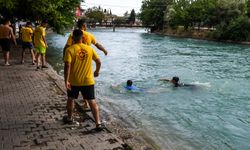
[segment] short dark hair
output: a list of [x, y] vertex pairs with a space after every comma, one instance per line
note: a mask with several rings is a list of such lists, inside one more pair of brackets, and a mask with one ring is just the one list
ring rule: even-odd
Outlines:
[[179, 82], [179, 77], [175, 76], [171, 79], [177, 83]]
[[82, 27], [86, 22], [86, 19], [79, 19], [77, 22], [77, 26], [80, 30]]
[[82, 30], [78, 29], [75, 29], [73, 32], [73, 38], [74, 42], [78, 42], [83, 36], [83, 34]]
[[127, 86], [132, 86], [133, 83], [132, 80], [127, 80]]

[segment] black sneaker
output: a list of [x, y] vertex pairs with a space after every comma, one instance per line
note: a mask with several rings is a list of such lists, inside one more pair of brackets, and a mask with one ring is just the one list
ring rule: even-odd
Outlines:
[[68, 116], [64, 116], [63, 118], [63, 122], [66, 124], [72, 124], [73, 123], [73, 119], [68, 118]]
[[42, 68], [48, 68], [48, 66], [44, 66], [46, 65], [42, 66]]
[[102, 124], [98, 124], [95, 129], [95, 131], [99, 132], [104, 130], [105, 128], [104, 124], [100, 123]]
[[42, 68], [38, 66], [36, 68], [37, 71]]
[[78, 122], [73, 119], [68, 118], [68, 116], [64, 116], [63, 118], [63, 122], [66, 124], [75, 125], [79, 125], [79, 122]]

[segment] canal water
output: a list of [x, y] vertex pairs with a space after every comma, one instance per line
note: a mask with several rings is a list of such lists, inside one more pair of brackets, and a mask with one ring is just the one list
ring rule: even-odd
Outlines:
[[[90, 30], [101, 44], [108, 50], [109, 54], [106, 57], [101, 51], [97, 50], [102, 62], [102, 67], [100, 75], [96, 80], [97, 95], [102, 109], [104, 109], [110, 114], [123, 120], [131, 129], [145, 134], [155, 141], [162, 149], [180, 149], [229, 150], [233, 149], [244, 150], [250, 149], [250, 57], [250, 46], [219, 43], [199, 40], [175, 38], [146, 33], [145, 29], [131, 29], [121, 28], [112, 33], [112, 29], [100, 29]], [[49, 46], [48, 53], [48, 60], [61, 75], [63, 74], [62, 49], [68, 36], [54, 35], [48, 35]], [[182, 83], [194, 84], [194, 87], [183, 87], [175, 88], [170, 83], [159, 81], [160, 78], [170, 78], [177, 75]], [[123, 89], [128, 79], [133, 80], [135, 85], [143, 89], [141, 92], [130, 92]]]

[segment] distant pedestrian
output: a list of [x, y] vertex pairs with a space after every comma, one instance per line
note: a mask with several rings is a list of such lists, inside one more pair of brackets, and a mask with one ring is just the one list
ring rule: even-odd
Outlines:
[[32, 65], [35, 65], [35, 59], [34, 50], [33, 52], [34, 47], [32, 41], [33, 33], [32, 24], [31, 22], [27, 22], [25, 27], [22, 27], [21, 31], [22, 47], [23, 51], [22, 49], [22, 57], [21, 61], [22, 65], [24, 63], [25, 51], [27, 49], [29, 49], [31, 54], [32, 61]]
[[[77, 25], [78, 29], [82, 30], [83, 34], [82, 40], [83, 44], [85, 44], [89, 46], [91, 46], [91, 44], [95, 45], [96, 47], [106, 55], [108, 54], [108, 52], [101, 44], [97, 42], [96, 38], [90, 33], [86, 31], [87, 29], [87, 24], [85, 19], [79, 19], [77, 23]], [[66, 45], [65, 45], [63, 54], [64, 56], [64, 53], [67, 47], [72, 46], [70, 45], [74, 44], [73, 37], [73, 35], [72, 32], [68, 38]], [[83, 100], [84, 104], [83, 105], [84, 109], [88, 109], [89, 107], [88, 102], [85, 100]]]
[[[65, 53], [64, 62], [65, 62], [64, 71], [65, 84], [67, 91], [68, 98], [67, 105], [67, 110], [68, 116], [65, 116], [63, 119], [65, 123], [73, 123], [74, 99], [78, 99], [79, 92], [81, 92], [82, 96], [87, 100], [89, 104], [96, 123], [96, 130], [99, 131], [103, 129], [100, 120], [99, 112], [99, 108], [96, 102], [95, 97], [95, 91], [94, 86], [95, 82], [93, 76], [98, 78], [101, 64], [99, 57], [93, 48], [82, 43], [83, 32], [79, 29], [73, 31], [73, 36], [74, 44], [66, 49]], [[92, 60], [94, 60], [96, 67], [93, 74], [92, 67]]]
[[0, 25], [0, 46], [1, 46], [4, 53], [4, 64], [5, 66], [9, 66], [10, 65], [9, 60], [10, 51], [11, 47], [11, 40], [13, 41], [15, 45], [17, 45], [15, 36], [13, 32], [13, 29], [9, 26], [11, 26], [11, 24], [10, 20], [6, 19], [4, 19], [3, 22], [4, 23]]
[[[48, 46], [45, 38], [46, 34], [45, 29], [46, 28], [48, 23], [46, 22], [48, 21], [44, 20], [41, 23], [41, 25], [37, 26], [34, 32], [34, 41], [36, 56], [37, 66], [37, 70], [43, 68], [49, 68], [46, 65], [46, 49]], [[38, 66], [40, 65], [40, 56], [42, 61], [42, 66]]]

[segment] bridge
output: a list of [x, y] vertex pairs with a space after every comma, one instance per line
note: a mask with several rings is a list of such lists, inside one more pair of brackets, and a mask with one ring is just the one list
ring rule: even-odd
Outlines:
[[152, 26], [137, 25], [123, 24], [118, 24], [120, 25], [116, 24], [90, 24], [91, 27], [121, 27], [136, 28], [151, 28]]
[[148, 32], [150, 32], [152, 28], [152, 26], [148, 26], [138, 25], [122, 24], [117, 25], [119, 24], [93, 24], [89, 26], [92, 28], [98, 27], [102, 27], [113, 28], [113, 32], [115, 32], [115, 28], [119, 27], [134, 28], [147, 28], [148, 30]]

